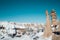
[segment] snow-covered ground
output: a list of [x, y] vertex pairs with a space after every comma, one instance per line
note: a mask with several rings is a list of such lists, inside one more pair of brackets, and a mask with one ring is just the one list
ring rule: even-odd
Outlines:
[[43, 36], [43, 32], [38, 32], [40, 33], [37, 33], [34, 35], [31, 34], [29, 35], [26, 34], [21, 36], [22, 37], [16, 37], [16, 36], [13, 38], [7, 35], [3, 36], [0, 35], [0, 40], [51, 40], [52, 38], [51, 37], [47, 38], [43, 38], [42, 34]]
[[[34, 28], [34, 27], [26, 29], [27, 32], [29, 32], [24, 34], [25, 35], [21, 35], [21, 37], [18, 37], [14, 36], [14, 38], [13, 38], [7, 34], [12, 34], [16, 32], [17, 31], [15, 31], [12, 29], [17, 27], [20, 28], [25, 28], [27, 26], [21, 25], [23, 26], [15, 25], [11, 24], [7, 22], [2, 22], [1, 25], [2, 25], [6, 28], [2, 34], [2, 29], [0, 29], [0, 40], [51, 40], [53, 38], [51, 37], [47, 38], [43, 38], [43, 36], [42, 36], [44, 32], [42, 32], [42, 30], [43, 28], [38, 29], [40, 28]], [[36, 30], [34, 31], [32, 33], [32, 30]], [[41, 30], [38, 32], [36, 31]], [[27, 34], [29, 33], [30, 33], [31, 34]], [[43, 29], [43, 31], [44, 31], [44, 30]]]

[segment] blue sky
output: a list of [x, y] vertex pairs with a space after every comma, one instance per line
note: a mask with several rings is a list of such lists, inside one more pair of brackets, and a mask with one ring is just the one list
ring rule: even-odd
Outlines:
[[60, 0], [0, 0], [0, 21], [7, 21], [20, 22], [29, 22], [34, 23], [32, 22], [37, 23], [43, 23], [41, 22], [45, 23], [46, 21], [46, 16], [45, 12], [47, 9], [50, 15], [52, 9], [55, 9], [56, 11], [57, 17], [59, 20], [60, 14]]

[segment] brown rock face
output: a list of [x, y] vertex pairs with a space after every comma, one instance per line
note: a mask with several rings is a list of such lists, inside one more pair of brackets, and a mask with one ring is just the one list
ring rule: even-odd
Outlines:
[[[60, 40], [60, 33], [59, 34], [59, 35], [54, 34], [53, 33], [52, 40]], [[60, 32], [60, 22], [58, 24], [59, 26], [56, 32]]]
[[55, 35], [55, 33], [52, 37], [52, 40], [60, 40], [60, 35]]
[[44, 33], [44, 35], [42, 36], [46, 37], [46, 38], [51, 36], [52, 34], [52, 30], [50, 26], [50, 21], [47, 9], [46, 11], [46, 25]]

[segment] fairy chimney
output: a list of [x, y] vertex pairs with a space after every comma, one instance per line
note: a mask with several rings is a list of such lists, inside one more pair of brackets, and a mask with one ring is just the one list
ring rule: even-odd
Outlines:
[[46, 38], [51, 36], [52, 32], [52, 30], [50, 26], [50, 21], [47, 9], [46, 11], [46, 23], [45, 30], [43, 36]]
[[51, 13], [51, 17], [52, 21], [51, 22], [54, 28], [58, 27], [57, 26], [57, 20], [56, 13], [54, 9], [52, 9]]

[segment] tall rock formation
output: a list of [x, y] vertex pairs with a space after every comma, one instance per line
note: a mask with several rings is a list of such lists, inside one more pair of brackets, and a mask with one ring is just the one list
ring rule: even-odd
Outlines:
[[44, 34], [43, 36], [46, 37], [46, 38], [51, 36], [52, 35], [52, 31], [50, 23], [49, 14], [48, 16], [48, 11], [46, 9], [46, 24]]
[[54, 28], [55, 28], [54, 31], [56, 31], [57, 23], [57, 19], [55, 10], [53, 9], [51, 12], [51, 17], [52, 21], [51, 22]]
[[[52, 36], [52, 40], [60, 40], [60, 22], [57, 22], [57, 19], [55, 10], [52, 10], [51, 12], [52, 20], [52, 24], [54, 28], [53, 35]], [[56, 27], [59, 25], [59, 27], [57, 29]]]

